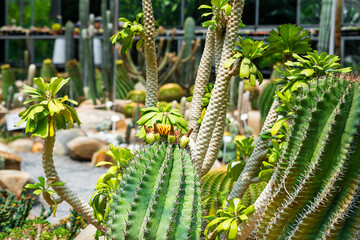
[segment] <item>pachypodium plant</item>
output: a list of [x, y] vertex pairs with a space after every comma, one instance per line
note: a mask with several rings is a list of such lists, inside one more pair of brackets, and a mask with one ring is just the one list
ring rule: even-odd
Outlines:
[[197, 9], [208, 9], [212, 11], [202, 14], [202, 17], [211, 16], [213, 16], [213, 20], [206, 21], [202, 23], [202, 27], [206, 27], [205, 28], [209, 27], [210, 30], [221, 27], [222, 29], [221, 22], [221, 14], [223, 13], [228, 17], [230, 16], [232, 7], [229, 3], [228, 5], [228, 0], [211, 0], [211, 2], [212, 6], [208, 5], [202, 5]]
[[272, 30], [269, 33], [269, 37], [264, 40], [270, 44], [269, 48], [267, 52], [268, 56], [270, 54], [279, 53], [282, 55], [283, 63], [284, 63], [292, 58], [292, 54], [304, 54], [312, 50], [311, 45], [310, 47], [311, 41], [310, 36], [310, 31], [306, 30], [303, 31], [303, 27], [292, 24], [284, 24], [277, 27], [278, 31]]
[[[80, 125], [81, 123], [75, 110], [69, 105], [65, 103], [66, 101], [75, 104], [76, 106], [77, 102], [68, 98], [68, 96], [58, 97], [56, 95], [63, 86], [70, 81], [68, 79], [53, 77], [48, 84], [41, 78], [35, 78], [34, 81], [38, 89], [28, 86], [24, 86], [23, 92], [27, 93], [33, 98], [25, 102], [25, 104], [33, 102], [37, 102], [26, 110], [19, 113], [21, 119], [17, 126], [26, 121], [26, 133], [32, 133], [32, 136], [36, 136], [45, 139], [44, 143], [43, 158], [42, 163], [47, 181], [55, 191], [60, 198], [57, 202], [62, 201], [66, 201], [90, 223], [97, 227], [100, 231], [105, 232], [105, 230], [102, 225], [97, 224], [96, 220], [93, 216], [93, 210], [89, 205], [76, 194], [71, 191], [65, 184], [53, 184], [61, 182], [54, 165], [53, 156], [53, 151], [55, 140], [55, 133], [57, 129], [70, 129], [75, 124]], [[49, 201], [47, 204], [54, 205], [54, 201]]]
[[255, 86], [256, 82], [256, 78], [260, 85], [263, 80], [263, 76], [256, 66], [252, 61], [253, 59], [261, 57], [264, 53], [268, 46], [268, 45], [261, 41], [255, 41], [251, 38], [247, 37], [243, 40], [239, 35], [239, 42], [236, 43], [237, 47], [233, 50], [238, 52], [231, 58], [223, 64], [225, 68], [230, 68], [236, 60], [240, 60], [240, 69], [239, 74], [240, 78], [244, 78], [249, 79], [251, 86]]
[[35, 189], [33, 192], [33, 194], [38, 195], [42, 194], [42, 195], [46, 201], [52, 203], [51, 205], [54, 205], [53, 210], [52, 208], [54, 218], [56, 216], [57, 206], [59, 204], [59, 200], [58, 200], [54, 197], [55, 191], [50, 189], [53, 186], [64, 186], [64, 183], [62, 182], [55, 182], [51, 183], [49, 180], [47, 185], [45, 182], [45, 181], [44, 177], [40, 176], [39, 178], [38, 176], [39, 183], [25, 185], [25, 188], [31, 189]]
[[276, 70], [283, 74], [284, 78], [277, 81], [278, 83], [285, 82], [286, 86], [281, 89], [282, 92], [285, 92], [288, 88], [294, 91], [301, 87], [306, 87], [308, 81], [315, 78], [326, 75], [330, 74], [341, 73], [348, 73], [352, 71], [350, 67], [345, 68], [341, 68], [340, 59], [338, 56], [333, 55], [329, 55], [325, 52], [320, 54], [315, 50], [311, 52], [307, 52], [307, 55], [300, 56], [297, 54], [293, 54], [293, 58], [297, 61], [287, 61], [285, 64], [286, 68], [284, 71], [281, 67], [276, 67]]
[[187, 125], [188, 125], [182, 114], [180, 114], [179, 109], [171, 109], [171, 102], [164, 107], [159, 104], [158, 103], [158, 107], [150, 107], [141, 109], [143, 116], [138, 120], [137, 124], [141, 127], [137, 136], [144, 139], [146, 135], [146, 131], [145, 127], [151, 127], [155, 124], [169, 125], [167, 126], [173, 125], [181, 129], [182, 133], [186, 133], [188, 130]]
[[220, 239], [220, 234], [224, 232], [227, 234], [227, 239], [232, 240], [237, 239], [238, 231], [238, 224], [248, 219], [248, 215], [252, 214], [254, 211], [254, 207], [255, 206], [251, 205], [247, 208], [238, 197], [233, 199], [223, 201], [221, 209], [217, 210], [216, 217], [210, 216], [209, 219], [209, 223], [206, 228], [205, 235], [208, 239], [210, 234], [214, 231], [217, 236], [215, 239]]
[[107, 218], [108, 234], [112, 239], [199, 239], [201, 232], [201, 194], [199, 177], [190, 156], [187, 145], [189, 137], [185, 135], [181, 136], [180, 130], [177, 136], [174, 135], [174, 125], [156, 125], [155, 123], [154, 128], [162, 129], [160, 140], [144, 146], [135, 153], [133, 158], [126, 169], [124, 178], [112, 199], [112, 202], [108, 210]]
[[140, 35], [141, 37], [137, 43], [136, 46], [137, 50], [141, 50], [139, 49], [142, 48], [144, 43], [143, 38], [143, 31], [145, 30], [143, 24], [142, 26], [143, 17], [143, 13], [140, 13], [136, 15], [136, 20], [132, 22], [125, 18], [119, 18], [119, 22], [123, 22], [122, 30], [114, 35], [110, 38], [111, 43], [114, 44], [118, 42], [122, 43], [121, 53], [127, 53], [129, 49], [131, 49], [133, 45], [133, 43], [135, 36]]
[[111, 145], [109, 151], [104, 152], [113, 159], [114, 163], [105, 161], [99, 162], [96, 166], [112, 165], [107, 172], [101, 175], [98, 180], [95, 189], [95, 193], [91, 196], [90, 204], [94, 210], [94, 216], [99, 222], [103, 223], [103, 221], [106, 217], [106, 208], [110, 200], [115, 193], [117, 188], [118, 188], [122, 179], [122, 175], [124, 172], [126, 167], [133, 156], [132, 152], [128, 149], [117, 147]]

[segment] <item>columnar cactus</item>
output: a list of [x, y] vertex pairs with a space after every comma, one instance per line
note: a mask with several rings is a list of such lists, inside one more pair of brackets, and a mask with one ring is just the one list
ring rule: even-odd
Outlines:
[[[79, 3], [79, 10], [80, 28], [80, 32], [87, 28], [88, 24], [89, 10], [89, 0], [80, 0]], [[78, 52], [80, 67], [80, 71], [84, 79], [84, 67], [86, 63], [85, 56], [86, 51], [88, 51], [85, 48], [85, 42], [84, 38], [82, 34], [80, 34], [79, 43], [79, 47]]]
[[74, 24], [70, 21], [69, 20], [66, 24], [65, 28], [65, 32], [66, 48], [66, 52], [65, 57], [66, 55], [66, 61], [68, 61], [74, 58], [74, 38], [73, 34], [74, 28]]
[[339, 77], [331, 77], [327, 79], [321, 79], [310, 85], [308, 90], [297, 100], [297, 107], [292, 124], [287, 146], [275, 172], [274, 180], [271, 191], [270, 202], [267, 206], [257, 227], [257, 238], [263, 239], [355, 239], [359, 229], [358, 220], [360, 181], [360, 87], [359, 80], [345, 80]]
[[46, 81], [44, 82], [49, 82], [51, 78], [57, 75], [57, 71], [51, 59], [47, 58], [48, 59], [44, 59], [43, 62], [40, 73], [40, 77], [44, 79]]
[[17, 89], [15, 85], [15, 77], [13, 72], [11, 69], [9, 64], [6, 64], [1, 66], [2, 84], [2, 91], [3, 97], [6, 103], [11, 97], [9, 92], [10, 87], [14, 88], [13, 89], [13, 94], [15, 89]]
[[75, 94], [77, 97], [81, 97], [85, 96], [84, 90], [83, 87], [83, 82], [81, 76], [79, 64], [77, 60], [73, 59], [66, 62], [66, 70], [68, 73], [72, 81], [72, 83], [70, 83], [74, 85]]
[[[181, 147], [183, 143], [181, 140], [179, 144], [173, 144], [162, 142], [155, 142], [154, 144], [143, 146], [134, 156], [126, 171], [123, 181], [114, 198], [109, 210], [108, 217], [109, 235], [114, 239], [199, 239], [201, 232], [201, 194], [199, 177], [189, 154], [189, 149]], [[157, 139], [156, 134], [148, 133], [152, 136], [146, 138], [148, 142], [153, 141]], [[161, 133], [167, 128], [159, 125], [155, 129]], [[172, 142], [171, 137], [169, 134], [169, 142]]]

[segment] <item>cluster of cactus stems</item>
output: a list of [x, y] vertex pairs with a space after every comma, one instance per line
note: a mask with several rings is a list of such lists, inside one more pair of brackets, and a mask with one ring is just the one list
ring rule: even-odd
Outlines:
[[31, 209], [35, 201], [34, 199], [26, 195], [26, 191], [24, 190], [21, 195], [19, 200], [15, 200], [15, 195], [13, 194], [7, 193], [0, 189], [0, 232], [6, 232], [12, 229], [17, 227], [21, 227], [24, 222], [28, 216]]
[[[217, 195], [224, 193], [226, 197], [227, 197], [232, 188], [234, 183], [227, 173], [228, 170], [219, 168], [212, 170], [202, 177], [201, 179], [202, 199], [212, 198], [210, 200], [206, 200], [206, 202], [203, 206], [203, 215], [209, 215], [212, 205], [214, 205], [213, 213], [220, 208], [222, 203], [220, 198], [216, 199]], [[257, 183], [252, 183], [246, 191], [242, 198], [242, 201], [247, 207], [254, 204], [265, 187], [267, 183], [263, 182]]]
[[359, 232], [358, 216], [359, 202], [359, 185], [360, 129], [360, 88], [358, 80], [347, 77], [330, 77], [326, 79], [320, 79], [311, 84], [308, 90], [302, 92], [297, 99], [296, 110], [291, 125], [291, 132], [288, 138], [287, 145], [269, 184], [257, 201], [263, 205], [257, 209], [261, 211], [256, 229], [253, 234], [259, 239], [357, 239]]
[[[152, 144], [146, 145], [139, 149], [127, 168], [120, 186], [116, 193], [108, 210], [107, 223], [109, 230], [108, 235], [114, 239], [199, 239], [201, 232], [201, 189], [199, 178], [196, 169], [192, 163], [188, 148], [182, 147], [169, 138], [170, 142], [166, 141], [156, 142]], [[156, 128], [165, 135], [170, 135], [170, 130], [155, 125]]]

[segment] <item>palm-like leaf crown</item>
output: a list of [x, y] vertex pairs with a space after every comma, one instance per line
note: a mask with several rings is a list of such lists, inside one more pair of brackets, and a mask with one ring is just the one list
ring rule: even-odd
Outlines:
[[78, 105], [76, 101], [69, 99], [67, 95], [66, 96], [57, 98], [56, 95], [58, 92], [70, 79], [66, 79], [53, 77], [49, 83], [45, 83], [42, 78], [34, 78], [34, 82], [39, 89], [38, 89], [25, 85], [23, 91], [24, 93], [28, 93], [33, 98], [24, 102], [26, 104], [33, 102], [38, 102], [19, 114], [22, 120], [14, 126], [19, 126], [26, 121], [26, 132], [33, 132], [32, 136], [38, 136], [44, 138], [53, 137], [56, 129], [70, 129], [75, 121], [79, 126], [81, 123], [75, 110], [70, 106], [64, 103], [66, 101]]

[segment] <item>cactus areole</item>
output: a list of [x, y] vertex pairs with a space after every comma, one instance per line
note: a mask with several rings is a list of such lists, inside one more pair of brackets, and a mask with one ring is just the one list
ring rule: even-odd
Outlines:
[[[136, 152], [125, 173], [123, 181], [112, 200], [112, 204], [108, 210], [107, 224], [109, 228], [109, 237], [116, 240], [121, 239], [199, 239], [201, 232], [201, 196], [200, 181], [187, 147], [181, 147], [182, 143], [181, 139], [188, 136], [176, 136], [174, 142], [171, 138], [174, 126], [171, 126], [167, 140], [161, 141], [154, 140], [151, 144], [145, 145]], [[147, 131], [153, 138], [155, 132]], [[163, 126], [154, 126], [155, 129], [165, 127]]]

